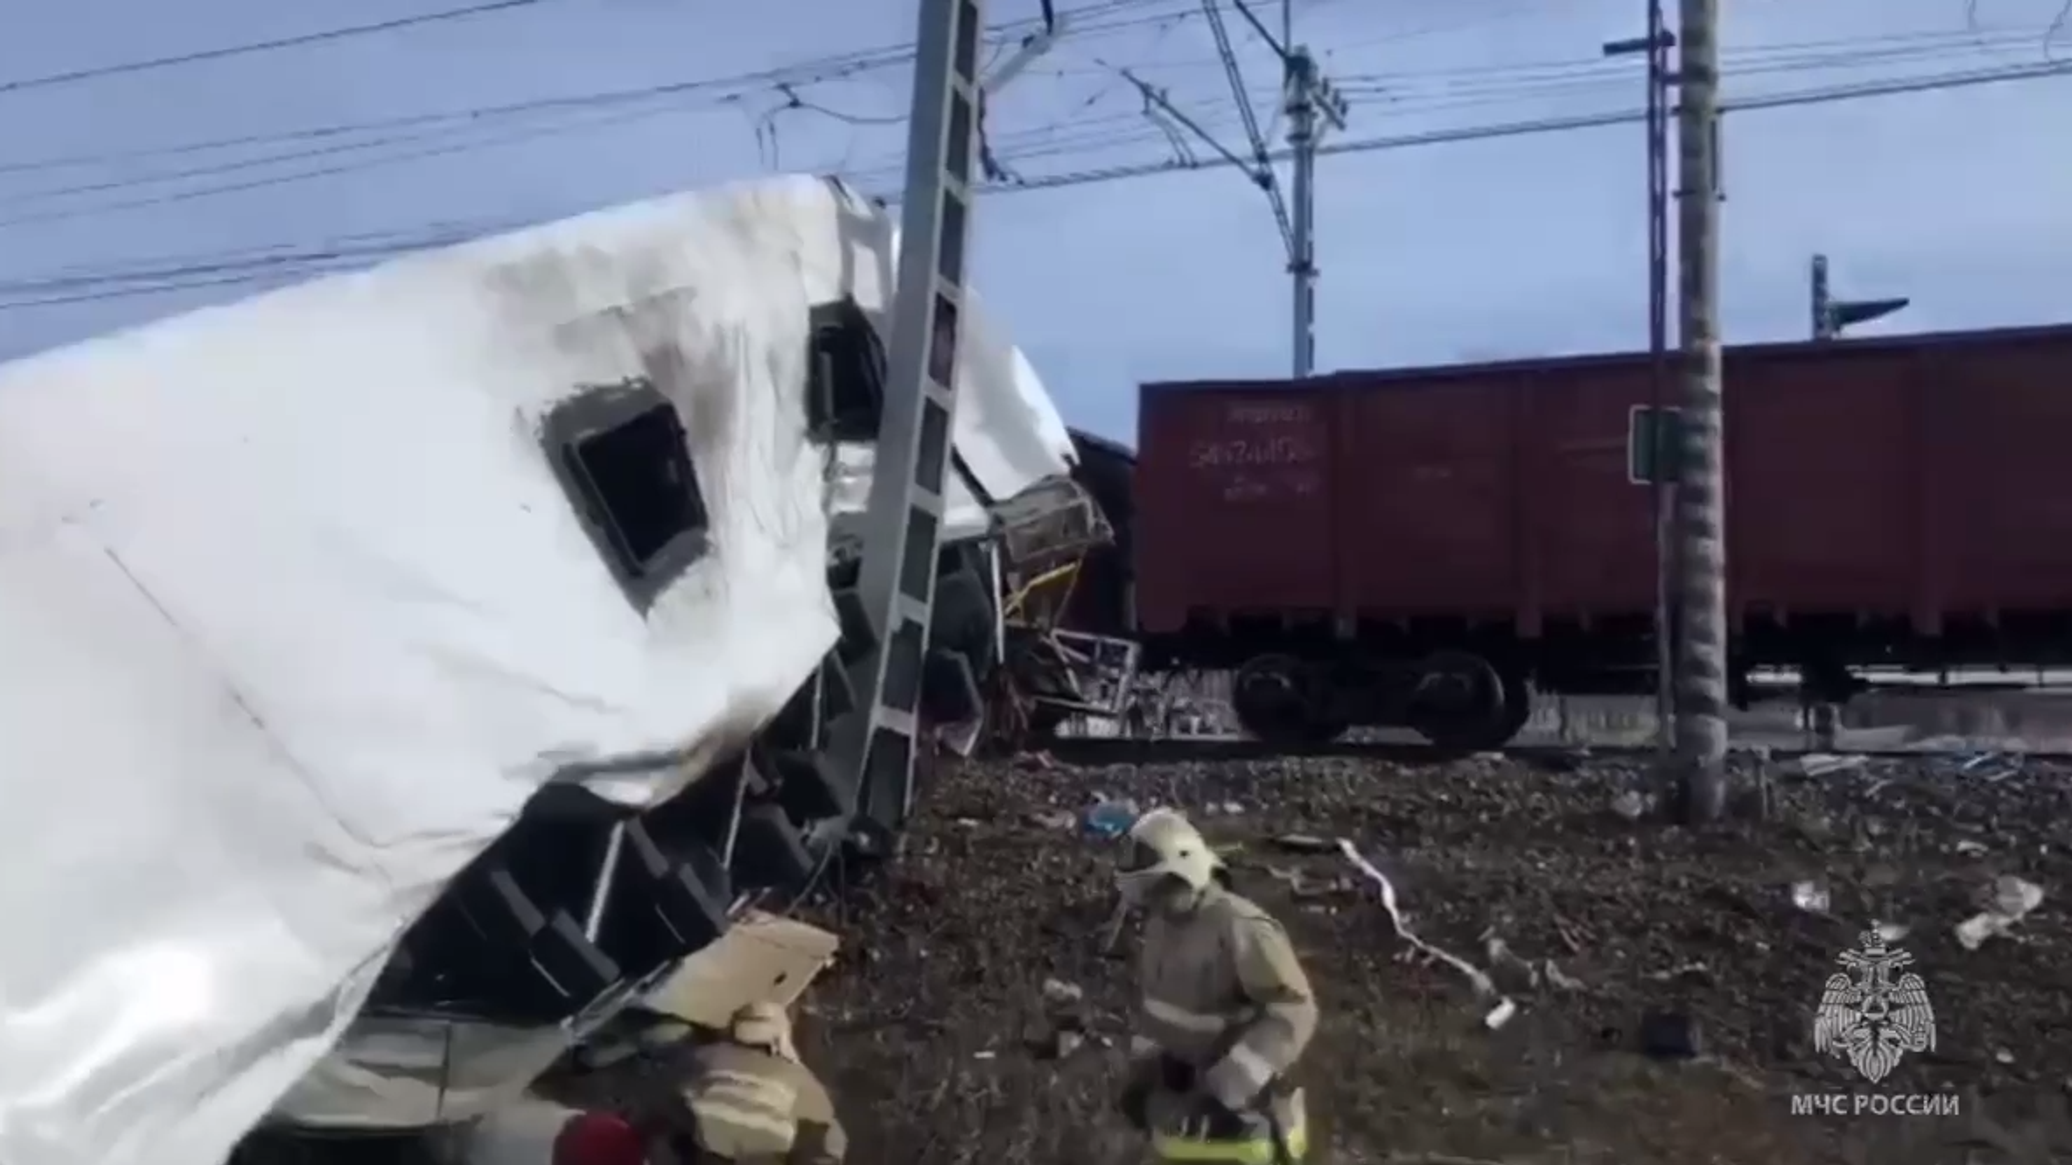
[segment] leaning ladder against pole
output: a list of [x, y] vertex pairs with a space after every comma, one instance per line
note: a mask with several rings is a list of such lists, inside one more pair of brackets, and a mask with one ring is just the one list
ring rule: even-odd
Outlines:
[[862, 540], [857, 592], [874, 634], [872, 647], [854, 666], [851, 677], [861, 713], [839, 724], [832, 742], [835, 771], [854, 782], [859, 801], [854, 843], [866, 855], [889, 850], [912, 808], [914, 755], [920, 746], [918, 711], [932, 610], [945, 483], [954, 428], [955, 378], [965, 302], [965, 274], [979, 103], [978, 52], [983, 20], [982, 0], [921, 0], [897, 283], [884, 403]]

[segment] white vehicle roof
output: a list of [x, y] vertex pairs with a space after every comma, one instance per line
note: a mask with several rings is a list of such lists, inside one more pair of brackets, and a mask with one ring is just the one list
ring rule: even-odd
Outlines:
[[[825, 579], [827, 450], [804, 434], [808, 306], [850, 294], [867, 313], [883, 307], [893, 228], [884, 214], [818, 178], [788, 178], [629, 206], [281, 291], [0, 366], [0, 804], [0, 1160], [12, 1165], [212, 1165], [341, 1034], [403, 929], [514, 817], [539, 785], [581, 763], [654, 755], [682, 762], [598, 790], [638, 805], [738, 746], [806, 679], [837, 636]], [[612, 523], [579, 516], [574, 433], [618, 407], [621, 422], [663, 397], [682, 422], [707, 515], [705, 537], [670, 542], [660, 583], [614, 562]], [[1020, 355], [974, 320], [965, 345], [955, 447], [990, 494], [1004, 498], [1068, 465], [1065, 429]]]

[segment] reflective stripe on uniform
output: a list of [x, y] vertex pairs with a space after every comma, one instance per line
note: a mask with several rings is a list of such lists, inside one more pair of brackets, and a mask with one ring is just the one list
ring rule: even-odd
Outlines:
[[[1167, 1133], [1154, 1133], [1151, 1139], [1154, 1155], [1166, 1161], [1230, 1163], [1234, 1165], [1282, 1165], [1280, 1151], [1270, 1136], [1258, 1136], [1239, 1139], [1205, 1139]], [[1299, 1122], [1286, 1132], [1286, 1152], [1291, 1162], [1298, 1162], [1306, 1157], [1308, 1149], [1306, 1120]]]
[[704, 1150], [727, 1159], [786, 1154], [791, 1150], [798, 1132], [794, 1116], [797, 1092], [785, 1082], [740, 1071], [717, 1069], [700, 1075], [685, 1098], [697, 1124], [697, 1139]]
[[1202, 1035], [1219, 1035], [1233, 1023], [1232, 1016], [1192, 1011], [1149, 995], [1142, 998], [1142, 1008], [1150, 1018], [1190, 1033]]
[[1255, 1094], [1269, 1084], [1275, 1075], [1274, 1066], [1244, 1043], [1237, 1043], [1230, 1048], [1225, 1057], [1226, 1062], [1243, 1075], [1250, 1087], [1248, 1095]]

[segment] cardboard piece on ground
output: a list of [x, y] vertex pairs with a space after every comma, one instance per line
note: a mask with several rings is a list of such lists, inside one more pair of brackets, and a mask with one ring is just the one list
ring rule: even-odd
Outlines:
[[752, 1002], [773, 1002], [789, 1008], [833, 958], [840, 944], [835, 935], [804, 923], [752, 911], [736, 922], [723, 937], [690, 957], [642, 1001], [647, 1008], [700, 1027], [724, 1030], [735, 1011]]

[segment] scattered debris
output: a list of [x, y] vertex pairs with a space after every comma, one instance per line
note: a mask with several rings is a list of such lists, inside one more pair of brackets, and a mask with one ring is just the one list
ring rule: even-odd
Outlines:
[[1652, 807], [1652, 798], [1636, 789], [1626, 789], [1615, 795], [1610, 802], [1610, 808], [1614, 814], [1628, 821], [1636, 821], [1647, 815]]
[[[1705, 831], [1649, 823], [1652, 758], [1605, 755], [1556, 776], [1527, 759], [1473, 758], [1429, 766], [1366, 755], [1043, 767], [980, 760], [948, 766], [931, 781], [905, 856], [821, 911], [853, 955], [826, 974], [800, 1024], [803, 1050], [858, 1115], [851, 1128], [856, 1159], [939, 1165], [965, 1160], [1120, 1162], [1142, 1151], [1112, 1111], [1134, 1005], [1128, 930], [1114, 921], [1113, 846], [1088, 842], [1125, 833], [1139, 805], [1243, 806], [1214, 816], [1217, 840], [1243, 845], [1239, 889], [1274, 910], [1295, 938], [1328, 1009], [1308, 1070], [1317, 1110], [1359, 1117], [1334, 1129], [1333, 1160], [1540, 1161], [1586, 1141], [1603, 1160], [1701, 1159], [1725, 1165], [1811, 1161], [1774, 1099], [1785, 1092], [1846, 1091], [1862, 1085], [1846, 1062], [1803, 1054], [1824, 982], [1867, 925], [1914, 952], [1936, 1011], [1938, 1047], [1986, 1092], [2057, 1092], [2072, 1075], [2072, 1044], [2053, 1039], [2072, 931], [2044, 924], [2045, 890], [2072, 878], [2072, 848], [2061, 837], [2072, 792], [2063, 763], [2033, 755], [2019, 776], [1991, 782], [1939, 757], [1872, 757], [1843, 778], [1796, 780], [1778, 757], [1774, 827], [1737, 819]], [[1476, 956], [1493, 990], [1467, 1013], [1451, 1005], [1459, 964], [1389, 935], [1394, 925]], [[1944, 929], [1973, 912], [2009, 949], [1966, 959]], [[1934, 1088], [1946, 1066], [1927, 1056], [1906, 1059], [1907, 1087]], [[1333, 840], [1357, 837], [1390, 883], [1388, 893]], [[1634, 790], [1641, 813], [1626, 824], [1605, 809], [1618, 791]], [[1683, 1064], [1740, 1065], [1745, 1088]], [[1524, 1096], [1558, 1114], [1559, 1128], [1519, 1115]], [[1796, 905], [1800, 881], [1828, 895], [1822, 912]], [[1076, 811], [1072, 830], [1030, 825], [1058, 809]], [[1728, 763], [1744, 784], [1757, 761], [1737, 750]], [[1369, 896], [1398, 898], [1386, 924]]]
[[1819, 883], [1809, 880], [1802, 880], [1792, 884], [1790, 891], [1791, 901], [1798, 909], [1812, 913], [1825, 914], [1830, 913], [1832, 901], [1829, 891]]
[[1078, 822], [1078, 816], [1066, 810], [1044, 810], [1030, 813], [1028, 819], [1031, 823], [1045, 829], [1058, 830], [1071, 830]]
[[1279, 835], [1273, 839], [1273, 844], [1281, 849], [1298, 853], [1325, 854], [1338, 852], [1338, 844], [1332, 840], [1308, 834], [1291, 833]]
[[1955, 926], [1955, 935], [1965, 950], [1976, 950], [1990, 938], [2003, 937], [2042, 902], [2045, 894], [2039, 885], [2011, 875], [2002, 875], [1983, 887], [1976, 897], [1983, 910]]
[[1053, 1004], [1075, 1004], [1081, 1002], [1084, 997], [1083, 989], [1076, 985], [1054, 978], [1048, 978], [1043, 981], [1042, 990], [1045, 1000]]
[[1809, 753], [1798, 758], [1797, 766], [1800, 773], [1809, 777], [1824, 776], [1840, 772], [1863, 769], [1870, 758], [1860, 754]]
[[1101, 839], [1117, 839], [1127, 833], [1142, 813], [1135, 801], [1115, 801], [1101, 799], [1087, 809], [1084, 815], [1084, 828], [1088, 834]]
[[1998, 783], [2019, 775], [2025, 770], [2027, 758], [2024, 754], [2005, 752], [1997, 750], [1984, 750], [1973, 754], [1955, 765], [1956, 771], [1962, 775], [1989, 783]]

